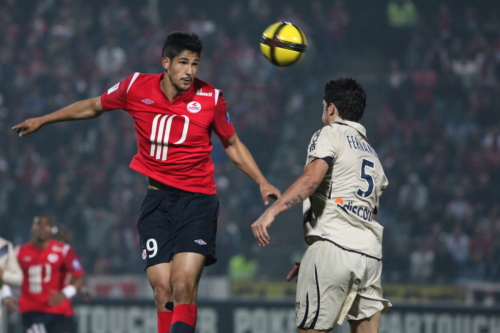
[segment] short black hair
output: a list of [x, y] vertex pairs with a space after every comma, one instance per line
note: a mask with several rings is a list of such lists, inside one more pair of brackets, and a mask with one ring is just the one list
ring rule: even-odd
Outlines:
[[189, 51], [197, 54], [201, 56], [201, 53], [203, 49], [202, 43], [197, 34], [191, 34], [183, 32], [171, 32], [166, 38], [163, 45], [162, 52], [162, 57], [167, 57], [172, 60], [177, 56], [184, 51]]
[[341, 118], [347, 120], [357, 122], [362, 118], [366, 104], [366, 93], [361, 84], [352, 78], [341, 78], [328, 82], [325, 86], [324, 101], [328, 104], [333, 103], [337, 109]]

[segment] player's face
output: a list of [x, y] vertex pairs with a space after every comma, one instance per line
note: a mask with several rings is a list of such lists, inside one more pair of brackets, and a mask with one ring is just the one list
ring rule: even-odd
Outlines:
[[44, 216], [38, 216], [34, 218], [34, 219], [31, 231], [33, 236], [35, 240], [40, 241], [45, 241], [51, 238], [52, 224], [51, 220], [48, 217]]
[[324, 125], [328, 125], [328, 111], [327, 104], [323, 99], [322, 105], [323, 103], [323, 111], [322, 118], [322, 122]]
[[183, 51], [177, 56], [171, 60], [167, 57], [163, 57], [163, 65], [165, 69], [169, 79], [172, 84], [177, 90], [181, 92], [185, 91], [189, 89], [196, 75], [198, 68], [200, 60], [199, 54], [188, 51]]

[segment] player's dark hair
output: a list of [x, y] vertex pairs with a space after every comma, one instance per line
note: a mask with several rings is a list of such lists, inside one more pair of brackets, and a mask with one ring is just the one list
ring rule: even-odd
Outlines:
[[177, 56], [184, 51], [189, 51], [197, 54], [201, 56], [201, 53], [203, 49], [202, 42], [196, 34], [190, 34], [182, 32], [171, 32], [166, 38], [163, 45], [162, 52], [162, 57], [167, 57], [172, 60]]
[[33, 223], [35, 223], [35, 221], [39, 221], [40, 219], [44, 218], [48, 220], [51, 226], [54, 226], [54, 222], [52, 218], [50, 216], [43, 214], [38, 214], [40, 215], [36, 215], [33, 220]]
[[360, 83], [358, 83], [354, 78], [341, 78], [328, 82], [325, 86], [324, 101], [328, 104], [333, 103], [337, 109], [341, 118], [347, 120], [357, 122], [362, 118], [366, 104], [366, 93]]

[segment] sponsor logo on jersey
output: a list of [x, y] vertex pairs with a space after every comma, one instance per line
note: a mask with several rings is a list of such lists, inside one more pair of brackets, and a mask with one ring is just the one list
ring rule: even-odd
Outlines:
[[28, 262], [32, 260], [32, 257], [30, 256], [24, 256], [22, 259], [23, 261]]
[[73, 259], [72, 261], [72, 265], [73, 269], [77, 271], [82, 269], [80, 268], [82, 268], [80, 263], [78, 259]]
[[54, 245], [53, 247], [52, 245], [52, 251], [57, 252], [63, 252], [63, 248], [59, 246]]
[[317, 141], [321, 132], [321, 128], [320, 130], [316, 131], [313, 136], [311, 140], [310, 146], [309, 148], [309, 152], [311, 152], [315, 150]]
[[147, 255], [147, 253], [145, 249], [143, 249], [142, 255], [142, 259], [145, 260]]
[[149, 99], [144, 99], [140, 101], [143, 103], [149, 105], [154, 103], [155, 102]]
[[195, 101], [191, 101], [187, 106], [187, 111], [191, 112], [192, 113], [196, 113], [200, 111], [201, 111], [202, 108], [200, 103], [199, 103]]
[[116, 84], [112, 87], [108, 89], [107, 93], [108, 95], [115, 91], [119, 88], [120, 83], [118, 83]]
[[52, 263], [54, 263], [58, 261], [59, 257], [60, 256], [54, 253], [50, 253], [47, 257], [47, 260]]
[[345, 201], [341, 198], [337, 198], [333, 201], [337, 204], [338, 207], [342, 209], [347, 213], [352, 213], [364, 220], [371, 223], [372, 219], [373, 211], [366, 207], [354, 205], [353, 201]]
[[203, 92], [202, 89], [200, 89], [196, 91], [196, 95], [211, 97], [213, 96], [213, 93], [211, 92]]
[[200, 245], [207, 245], [207, 244], [204, 240], [200, 239], [196, 239], [198, 240], [193, 241]]

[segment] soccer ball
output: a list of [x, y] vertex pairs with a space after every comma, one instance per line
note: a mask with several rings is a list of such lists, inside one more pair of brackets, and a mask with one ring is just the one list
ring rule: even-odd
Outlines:
[[262, 53], [268, 61], [277, 66], [289, 66], [294, 64], [303, 58], [306, 50], [307, 42], [305, 35], [298, 27], [288, 22], [278, 22], [269, 26], [263, 33], [260, 44], [260, 48]]

